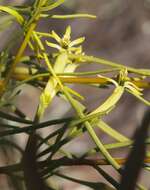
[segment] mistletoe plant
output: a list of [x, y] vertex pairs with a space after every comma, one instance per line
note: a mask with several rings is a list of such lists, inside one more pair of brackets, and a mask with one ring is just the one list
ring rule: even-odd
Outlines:
[[[82, 47], [85, 38], [81, 37], [74, 40], [71, 37], [71, 27], [67, 26], [64, 35], [60, 36], [55, 31], [49, 32], [45, 32], [37, 31], [37, 26], [40, 20], [47, 18], [54, 19], [87, 18], [97, 18], [93, 15], [85, 14], [61, 15], [52, 15], [51, 11], [63, 4], [65, 0], [34, 0], [33, 4], [26, 6], [0, 6], [0, 11], [9, 14], [2, 24], [2, 30], [9, 26], [13, 21], [17, 21], [21, 28], [21, 34], [24, 36], [16, 55], [11, 55], [9, 47], [2, 50], [0, 57], [0, 113], [1, 121], [0, 144], [4, 146], [8, 146], [20, 152], [20, 161], [16, 163], [6, 165], [0, 167], [0, 173], [6, 175], [15, 182], [15, 187], [19, 189], [59, 189], [60, 187], [53, 183], [48, 183], [53, 176], [57, 176], [89, 187], [93, 189], [105, 189], [109, 190], [114, 189], [147, 189], [136, 182], [141, 168], [149, 171], [150, 154], [146, 149], [150, 141], [148, 137], [148, 127], [150, 122], [149, 111], [143, 119], [143, 122], [137, 131], [135, 137], [135, 142], [111, 127], [103, 120], [106, 115], [112, 114], [113, 111], [125, 92], [130, 93], [145, 105], [150, 106], [150, 102], [144, 98], [143, 90], [150, 87], [150, 83], [146, 80], [150, 77], [150, 70], [133, 68], [92, 56], [86, 55]], [[90, 85], [102, 91], [104, 86], [109, 88], [111, 86], [115, 87], [112, 94], [102, 103], [93, 110], [89, 111], [83, 103], [85, 98], [71, 87], [67, 84], [79, 84]], [[35, 114], [34, 121], [27, 117], [15, 104], [13, 99], [17, 99], [23, 84], [28, 84], [40, 90], [41, 93]], [[69, 167], [75, 165], [87, 165], [94, 169], [110, 183], [84, 181], [65, 175], [62, 167]], [[72, 117], [64, 118], [53, 119], [43, 122], [42, 119], [46, 109], [50, 107], [55, 95], [62, 99], [74, 109], [75, 113]], [[84, 133], [88, 133], [90, 137], [96, 146], [83, 153], [79, 156], [65, 150], [64, 146]], [[111, 155], [109, 151], [125, 147], [131, 149], [131, 153], [128, 158], [116, 158]], [[22, 135], [24, 133], [29, 135], [25, 150], [21, 147], [9, 137], [18, 134]], [[75, 70], [84, 64], [96, 64], [104, 66], [102, 70], [78, 72]], [[97, 127], [111, 138], [115, 140], [115, 143], [105, 145], [95, 131]], [[111, 165], [121, 177], [121, 183], [100, 167], [104, 165]], [[45, 137], [36, 131], [39, 129], [49, 128], [54, 125], [58, 125], [56, 129]], [[131, 172], [130, 166], [134, 166], [133, 170], [133, 174], [128, 180], [128, 176]], [[26, 53], [26, 48], [30, 49], [30, 54]], [[99, 159], [94, 159], [94, 156], [99, 154]], [[107, 77], [110, 72], [112, 77]], [[11, 113], [5, 113], [7, 109]], [[142, 155], [138, 151], [143, 151]], [[1, 15], [2, 18], [7, 16]]]

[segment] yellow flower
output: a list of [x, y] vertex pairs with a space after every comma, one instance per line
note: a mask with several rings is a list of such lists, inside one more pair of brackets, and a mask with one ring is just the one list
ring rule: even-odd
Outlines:
[[54, 43], [47, 41], [46, 42], [48, 46], [59, 50], [60, 51], [68, 51], [68, 53], [74, 53], [76, 54], [77, 52], [82, 53], [82, 48], [81, 46], [77, 46], [83, 43], [85, 39], [84, 37], [79, 38], [75, 40], [71, 41], [71, 28], [69, 25], [66, 29], [65, 33], [62, 38], [54, 31], [52, 31], [51, 35], [50, 33], [50, 37], [54, 39], [57, 43]]

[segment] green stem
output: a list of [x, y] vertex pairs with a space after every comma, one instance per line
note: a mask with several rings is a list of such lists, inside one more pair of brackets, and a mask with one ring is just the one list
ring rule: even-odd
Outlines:
[[59, 120], [55, 119], [57, 120], [52, 120], [38, 124], [31, 125], [26, 127], [13, 129], [11, 130], [7, 130], [0, 132], [0, 137], [4, 137], [7, 136], [21, 133], [25, 133], [33, 131], [39, 129], [51, 126], [52, 125], [60, 124], [62, 123], [69, 122], [73, 119], [71, 118], [64, 118], [62, 119], [57, 119]]
[[[121, 167], [120, 166], [113, 158], [105, 148], [104, 146], [99, 139], [96, 134], [92, 127], [88, 121], [86, 121], [85, 123], [84, 121], [85, 127], [86, 127], [89, 134], [97, 146], [100, 150], [100, 151], [103, 155], [113, 167], [117, 170]], [[62, 84], [61, 82], [55, 73], [49, 61], [48, 57], [46, 53], [43, 53], [43, 56], [51, 73], [57, 81], [59, 86], [60, 86], [61, 91], [62, 91], [74, 109], [77, 113], [78, 115], [81, 119], [85, 116], [80, 109], [79, 109], [74, 100], [72, 97], [65, 88]]]
[[108, 66], [120, 69], [126, 69], [130, 72], [137, 74], [146, 76], [150, 76], [150, 70], [148, 69], [138, 69], [130, 67], [127, 67], [123, 65], [109, 61], [104, 59], [91, 56], [83, 55], [74, 55], [72, 54], [68, 56], [70, 57], [68, 58], [73, 59], [77, 59], [81, 58], [79, 59], [84, 61], [81, 62], [90, 62], [88, 63], [94, 62], [99, 64]]

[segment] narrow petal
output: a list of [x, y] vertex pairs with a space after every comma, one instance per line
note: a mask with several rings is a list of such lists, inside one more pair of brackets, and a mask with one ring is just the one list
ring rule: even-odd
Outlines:
[[59, 36], [55, 31], [52, 31], [51, 37], [54, 38], [59, 44], [61, 42], [61, 38]]
[[66, 39], [70, 40], [71, 36], [71, 27], [69, 25], [66, 29], [65, 33], [63, 37], [65, 39]]
[[46, 44], [50, 47], [60, 50], [62, 48], [57, 44], [46, 41]]
[[80, 37], [82, 38], [79, 38], [73, 41], [69, 44], [69, 47], [72, 47], [80, 44], [84, 42], [85, 41], [85, 37]]

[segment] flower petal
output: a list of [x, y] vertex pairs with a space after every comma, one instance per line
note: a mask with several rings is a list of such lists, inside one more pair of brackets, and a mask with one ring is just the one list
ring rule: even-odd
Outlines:
[[54, 31], [52, 31], [51, 36], [53, 38], [59, 43], [61, 43], [61, 39], [58, 34]]
[[73, 41], [69, 44], [69, 47], [72, 47], [80, 44], [84, 42], [85, 41], [85, 37], [80, 37], [82, 38], [79, 38]]
[[63, 38], [68, 40], [69, 41], [71, 37], [71, 26], [68, 26], [66, 29], [65, 33], [63, 37]]
[[62, 48], [57, 44], [46, 41], [46, 44], [50, 47], [60, 50]]

